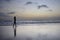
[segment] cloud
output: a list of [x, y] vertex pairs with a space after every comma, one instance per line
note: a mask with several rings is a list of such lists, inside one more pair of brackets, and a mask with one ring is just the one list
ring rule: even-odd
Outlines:
[[0, 17], [10, 17], [7, 15], [11, 14], [15, 14], [15, 12], [11, 12], [7, 13], [0, 12]]
[[8, 16], [4, 13], [0, 13], [0, 17], [3, 16], [3, 17]]
[[54, 11], [51, 9], [49, 10], [47, 11]]
[[36, 2], [29, 2], [31, 1], [27, 2], [26, 1], [25, 5], [34, 4], [39, 4]]
[[10, 2], [12, 0], [0, 0], [0, 2]]
[[39, 4], [38, 9], [45, 7], [43, 8], [50, 8], [46, 5], [40, 5]]
[[15, 14], [15, 12], [10, 12], [7, 14]]
[[0, 19], [4, 20], [8, 20], [12, 17], [10, 16], [6, 13], [0, 12]]
[[46, 8], [49, 10], [47, 11], [54, 11], [52, 9], [48, 9], [50, 8], [46, 5], [38, 5], [37, 7], [39, 8], [37, 9]]
[[10, 2], [12, 0], [6, 0], [4, 1]]
[[33, 3], [31, 2], [26, 2], [26, 5], [31, 4]]
[[12, 17], [10, 16], [6, 13], [0, 12], [0, 26], [3, 25], [1, 26], [6, 25], [10, 25], [11, 22], [12, 24]]

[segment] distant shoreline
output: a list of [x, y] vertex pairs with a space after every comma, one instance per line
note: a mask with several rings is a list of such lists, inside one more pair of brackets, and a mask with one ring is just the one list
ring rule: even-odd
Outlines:
[[[29, 24], [53, 24], [60, 23], [60, 22], [20, 22], [16, 24], [18, 25]], [[11, 24], [0, 24], [0, 26], [13, 26], [13, 23], [9, 23]]]

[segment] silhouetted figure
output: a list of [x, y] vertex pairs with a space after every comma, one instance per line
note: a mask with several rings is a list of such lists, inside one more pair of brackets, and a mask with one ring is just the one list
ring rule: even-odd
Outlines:
[[14, 37], [16, 37], [16, 16], [14, 16], [14, 22], [13, 26], [14, 30]]

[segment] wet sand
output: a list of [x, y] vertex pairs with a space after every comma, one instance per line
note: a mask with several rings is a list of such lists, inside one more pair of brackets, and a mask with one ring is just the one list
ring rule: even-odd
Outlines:
[[13, 26], [0, 26], [0, 39], [3, 40], [60, 40], [60, 23], [47, 23], [43, 24], [27, 24], [17, 25], [17, 26], [16, 30], [17, 28], [16, 33], [16, 37], [14, 39], [14, 33]]

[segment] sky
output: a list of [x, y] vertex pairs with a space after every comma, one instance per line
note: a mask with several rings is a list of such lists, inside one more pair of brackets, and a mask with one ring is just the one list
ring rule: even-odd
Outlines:
[[[34, 20], [38, 19], [36, 20], [45, 19], [59, 19], [60, 17], [60, 10], [59, 12], [60, 8], [60, 0], [0, 0], [0, 18], [1, 20], [5, 20], [6, 17], [6, 19], [10, 19], [10, 17], [16, 16], [19, 21], [21, 19], [26, 20]], [[7, 18], [7, 17], [8, 17], [9, 18]]]

